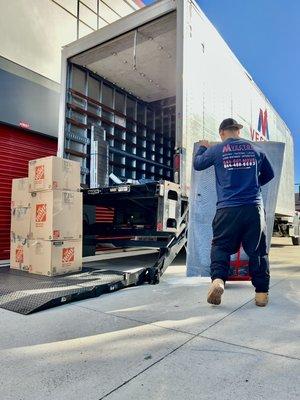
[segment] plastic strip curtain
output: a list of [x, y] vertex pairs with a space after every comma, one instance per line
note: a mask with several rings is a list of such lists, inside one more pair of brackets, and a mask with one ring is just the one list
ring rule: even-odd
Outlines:
[[[216, 193], [214, 167], [211, 167], [204, 171], [195, 171], [192, 167], [191, 178], [191, 190], [189, 200], [190, 205], [187, 250], [187, 276], [210, 276], [210, 250], [212, 239], [212, 223], [216, 210], [217, 197]], [[273, 142], [255, 142], [255, 146], [262, 150], [266, 154], [274, 169], [275, 174], [275, 178], [262, 188], [262, 193], [266, 214], [268, 249], [270, 246], [273, 228], [276, 204], [283, 160], [285, 143]], [[246, 255], [242, 250], [240, 257], [243, 260], [247, 259]], [[197, 142], [194, 146], [194, 155], [197, 151], [199, 146]], [[232, 255], [232, 260], [236, 259], [237, 255]]]

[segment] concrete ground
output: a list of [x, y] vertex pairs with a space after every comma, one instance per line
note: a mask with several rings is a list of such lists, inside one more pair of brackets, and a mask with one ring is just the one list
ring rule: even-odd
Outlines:
[[253, 303], [254, 291], [249, 283], [229, 283], [223, 298], [223, 304], [218, 307], [210, 306], [205, 302], [208, 283], [198, 278], [186, 278], [183, 260], [178, 260], [168, 270], [159, 285], [135, 287], [93, 299], [70, 304], [28, 316], [21, 315], [0, 309], [1, 332], [0, 341], [0, 400], [39, 400], [43, 399], [60, 400], [95, 400], [106, 399], [110, 400], [145, 399], [149, 400], [240, 399], [300, 400], [300, 247], [292, 246], [288, 239], [274, 239], [271, 255], [272, 286], [270, 293], [270, 305], [266, 308], [258, 308]]

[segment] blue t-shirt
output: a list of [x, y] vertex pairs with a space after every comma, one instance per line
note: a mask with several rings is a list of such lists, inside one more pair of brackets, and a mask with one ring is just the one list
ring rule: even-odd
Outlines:
[[217, 196], [217, 209], [244, 205], [261, 204], [262, 200], [261, 191], [261, 186], [269, 182], [274, 176], [273, 169], [265, 154], [260, 149], [256, 148], [254, 143], [243, 139], [230, 139], [208, 148], [201, 146], [194, 158], [194, 166], [195, 170], [203, 170], [213, 165], [215, 169]]

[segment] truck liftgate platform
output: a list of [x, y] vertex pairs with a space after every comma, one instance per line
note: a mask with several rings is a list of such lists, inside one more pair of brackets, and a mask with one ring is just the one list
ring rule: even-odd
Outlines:
[[64, 276], [51, 277], [29, 274], [24, 271], [12, 270], [7, 267], [0, 268], [0, 308], [27, 315], [36, 312], [68, 303], [98, 296], [116, 291], [127, 287], [145, 284], [155, 284], [159, 283], [159, 279], [167, 267], [173, 260], [185, 242], [184, 238], [175, 241], [170, 247], [146, 256], [126, 257], [116, 260], [110, 261], [100, 261], [92, 263], [94, 265], [89, 267], [89, 263], [84, 264], [83, 272]]
[[[141, 184], [128, 184], [95, 189], [85, 189], [83, 194], [84, 204], [84, 243], [83, 247], [85, 255], [82, 272], [63, 276], [50, 277], [31, 274], [24, 271], [12, 270], [7, 267], [0, 268], [0, 308], [27, 315], [39, 311], [71, 302], [99, 296], [103, 294], [113, 292], [127, 287], [145, 284], [157, 284], [166, 269], [186, 243], [188, 207], [186, 199], [182, 198], [179, 185], [164, 181]], [[108, 206], [115, 211], [113, 219], [110, 223], [95, 222], [95, 208], [98, 206], [104, 207]]]
[[71, 302], [99, 296], [103, 294], [113, 292], [130, 286], [139, 285], [147, 282], [151, 283], [148, 278], [148, 267], [131, 268], [119, 266], [119, 269], [109, 270], [107, 263], [101, 262], [98, 268], [84, 267], [82, 272], [65, 276], [50, 277], [31, 274], [23, 271], [13, 270], [6, 267], [0, 269], [0, 307], [12, 311], [27, 315], [39, 311]]

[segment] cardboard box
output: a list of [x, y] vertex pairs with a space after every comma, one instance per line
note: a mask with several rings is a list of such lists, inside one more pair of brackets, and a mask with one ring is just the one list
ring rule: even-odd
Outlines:
[[56, 190], [52, 191], [36, 192], [32, 194], [31, 231], [30, 239], [56, 240], [82, 239], [82, 193], [78, 192]]
[[31, 240], [29, 242], [29, 260], [30, 258], [29, 272], [35, 274], [51, 276], [61, 275], [68, 273], [81, 271], [82, 267], [82, 240], [64, 241]]
[[29, 179], [27, 178], [20, 178], [16, 179], [13, 179], [12, 182], [11, 203], [11, 208], [22, 207], [30, 207], [31, 197], [30, 193], [29, 192]]
[[63, 190], [80, 191], [80, 163], [62, 158], [51, 156], [43, 158], [29, 161], [29, 191], [32, 192], [48, 190]]
[[24, 238], [28, 238], [30, 236], [31, 218], [31, 208], [29, 207], [17, 207], [11, 209], [11, 235], [14, 237]]
[[27, 271], [29, 270], [29, 243], [27, 239], [20, 239], [12, 237], [11, 239], [10, 254], [10, 268], [15, 269]]

